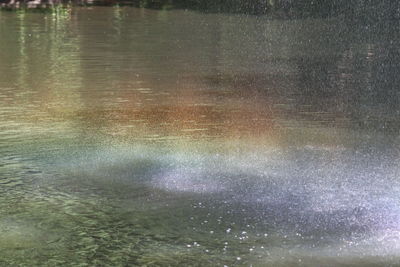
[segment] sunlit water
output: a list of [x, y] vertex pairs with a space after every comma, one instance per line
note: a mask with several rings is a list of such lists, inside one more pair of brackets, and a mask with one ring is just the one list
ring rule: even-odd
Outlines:
[[270, 20], [264, 17], [206, 14], [183, 11], [158, 11], [109, 7], [105, 8], [77, 8], [49, 13], [0, 12], [0, 265], [43, 266], [292, 266], [381, 265], [400, 264], [399, 105], [399, 43], [396, 25], [364, 25], [338, 19]]

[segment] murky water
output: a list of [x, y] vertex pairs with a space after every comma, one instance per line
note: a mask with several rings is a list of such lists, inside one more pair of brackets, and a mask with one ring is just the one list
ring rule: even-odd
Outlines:
[[315, 266], [400, 264], [400, 246], [399, 91], [399, 41], [396, 24], [356, 24], [338, 19], [270, 20], [264, 17], [196, 13], [187, 11], [156, 11], [128, 8], [96, 8], [59, 9], [53, 13], [0, 12], [0, 265], [41, 266]]

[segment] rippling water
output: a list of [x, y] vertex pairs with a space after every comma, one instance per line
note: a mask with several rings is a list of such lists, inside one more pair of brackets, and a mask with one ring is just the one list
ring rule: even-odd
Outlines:
[[196, 13], [187, 11], [157, 11], [129, 8], [94, 7], [58, 10], [53, 13], [0, 12], [0, 265], [33, 266], [95, 266], [286, 266], [387, 265], [400, 263], [400, 244], [399, 115], [398, 70], [400, 57], [397, 24], [356, 24], [338, 19], [271, 20], [264, 17]]

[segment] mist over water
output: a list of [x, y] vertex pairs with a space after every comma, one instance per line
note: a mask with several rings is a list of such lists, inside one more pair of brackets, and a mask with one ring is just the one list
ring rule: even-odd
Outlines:
[[338, 18], [320, 19], [273, 20], [262, 16], [207, 14], [184, 11], [156, 11], [121, 7], [107, 8], [71, 8], [54, 14], [0, 12], [0, 265], [66, 265], [235, 266], [399, 265], [400, 197], [399, 167], [398, 40], [395, 23], [386, 25], [354, 23]]

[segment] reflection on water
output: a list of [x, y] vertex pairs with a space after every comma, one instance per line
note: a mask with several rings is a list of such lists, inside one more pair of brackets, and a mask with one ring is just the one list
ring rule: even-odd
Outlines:
[[154, 11], [130, 8], [97, 8], [74, 8], [53, 13], [0, 13], [0, 214], [0, 264], [5, 265], [76, 265], [247, 266], [369, 264], [398, 264], [400, 191], [398, 163], [399, 147], [398, 39], [395, 25], [382, 30], [360, 24], [352, 25], [338, 19], [270, 20], [260, 17], [192, 13], [185, 11]]

